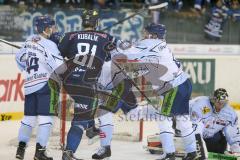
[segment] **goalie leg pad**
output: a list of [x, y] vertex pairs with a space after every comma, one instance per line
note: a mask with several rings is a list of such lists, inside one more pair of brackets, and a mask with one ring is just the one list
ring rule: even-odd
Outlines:
[[198, 159], [204, 159], [202, 160], [208, 159], [208, 151], [206, 147], [206, 145], [203, 139], [202, 138], [201, 134], [195, 134], [197, 147], [197, 151], [198, 157], [201, 157]]
[[29, 142], [31, 136], [32, 130], [35, 126], [36, 122], [36, 118], [38, 117], [34, 116], [26, 116], [26, 114], [21, 122], [21, 126], [19, 130], [18, 137], [19, 142], [21, 141], [26, 143]]
[[174, 134], [172, 126], [172, 117], [162, 116], [159, 122], [160, 136], [160, 140], [162, 144], [163, 150], [166, 153], [171, 153], [175, 152], [174, 141]]

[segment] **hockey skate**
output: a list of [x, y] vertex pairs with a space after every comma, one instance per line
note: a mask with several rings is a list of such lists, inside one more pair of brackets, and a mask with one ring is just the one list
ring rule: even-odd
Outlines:
[[74, 157], [73, 151], [69, 150], [64, 150], [62, 156], [62, 160], [84, 160], [82, 159], [77, 159], [79, 158]]
[[91, 145], [95, 143], [99, 138], [99, 135], [98, 137], [100, 130], [99, 129], [94, 126], [95, 127], [92, 127], [86, 130], [86, 135], [88, 138], [88, 145]]
[[99, 160], [109, 160], [111, 155], [111, 150], [110, 146], [103, 146], [105, 147], [100, 147], [97, 152], [98, 153], [96, 153], [92, 155], [92, 159]]
[[52, 157], [48, 157], [46, 154], [46, 148], [41, 146], [38, 142], [36, 145], [36, 149], [35, 153], [34, 160], [53, 160], [53, 158]]
[[175, 153], [169, 153], [165, 154], [164, 152], [164, 155], [160, 158], [155, 160], [175, 160]]
[[17, 149], [16, 158], [22, 160], [24, 159], [25, 150], [26, 146], [26, 143], [24, 142], [19, 142], [18, 148]]
[[190, 152], [192, 153], [187, 153], [187, 155], [182, 159], [185, 160], [198, 160], [199, 158], [196, 152]]

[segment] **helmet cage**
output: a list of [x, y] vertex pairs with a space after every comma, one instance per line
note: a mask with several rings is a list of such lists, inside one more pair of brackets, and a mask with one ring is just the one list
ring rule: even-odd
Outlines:
[[227, 91], [223, 88], [218, 88], [220, 89], [215, 90], [213, 94], [210, 98], [211, 102], [215, 105], [216, 103], [220, 104], [224, 104], [223, 105], [227, 103], [228, 101], [228, 95]]

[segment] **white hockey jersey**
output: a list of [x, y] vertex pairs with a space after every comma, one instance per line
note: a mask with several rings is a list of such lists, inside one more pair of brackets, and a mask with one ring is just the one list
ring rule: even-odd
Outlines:
[[166, 42], [162, 40], [158, 39], [143, 39], [132, 45], [130, 48], [123, 51], [123, 54], [127, 56], [129, 62], [137, 64], [133, 70], [133, 75], [141, 76], [144, 75], [145, 79], [151, 83], [154, 89], [158, 90], [159, 95], [164, 92], [185, 82], [189, 75], [183, 72], [181, 64], [178, 60], [176, 60], [168, 46]]
[[25, 41], [24, 46], [20, 49], [18, 53], [16, 53], [16, 59], [18, 66], [21, 71], [23, 71], [24, 77], [24, 86], [25, 94], [27, 95], [35, 92], [42, 88], [47, 82], [52, 72], [59, 66], [63, 63], [63, 59], [61, 56], [56, 44], [53, 42], [39, 35], [32, 35]]
[[190, 110], [191, 118], [193, 122], [193, 124], [196, 124], [198, 133], [202, 134], [203, 138], [208, 138], [213, 137], [214, 134], [220, 131], [224, 131], [223, 132], [226, 137], [227, 141], [231, 147], [231, 150], [235, 152], [240, 152], [240, 146], [239, 148], [240, 140], [240, 131], [238, 127], [238, 118], [236, 113], [233, 109], [232, 107], [227, 104], [217, 113], [215, 112], [208, 96], [201, 96], [194, 99], [190, 100]]
[[108, 61], [103, 64], [101, 74], [98, 80], [98, 83], [102, 85], [103, 86], [105, 90], [111, 90], [119, 84], [122, 80], [126, 78], [123, 74], [112, 62], [113, 61]]

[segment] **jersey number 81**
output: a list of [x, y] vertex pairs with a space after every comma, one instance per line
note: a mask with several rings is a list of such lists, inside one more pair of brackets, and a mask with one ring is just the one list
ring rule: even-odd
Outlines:
[[[78, 43], [77, 45], [78, 53], [75, 57], [73, 61], [75, 63], [82, 66], [86, 66], [87, 68], [91, 68], [93, 63], [95, 53], [96, 53], [97, 46], [95, 45], [94, 45], [91, 47], [89, 43]], [[79, 58], [80, 56], [84, 56], [83, 57], [80, 61]]]

